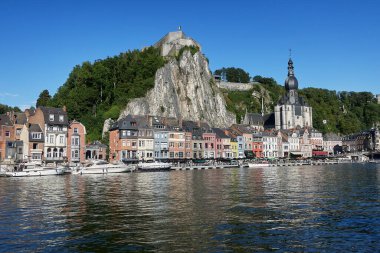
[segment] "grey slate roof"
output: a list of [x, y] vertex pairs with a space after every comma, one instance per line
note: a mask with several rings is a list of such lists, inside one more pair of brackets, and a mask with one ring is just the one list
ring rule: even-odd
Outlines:
[[[67, 112], [66, 112], [61, 108], [43, 107], [39, 107], [43, 113], [45, 122], [46, 124], [59, 125], [68, 125], [68, 121]], [[54, 120], [52, 121], [50, 121], [49, 115], [52, 114], [54, 115]], [[59, 121], [59, 116], [62, 115], [64, 116], [63, 121]]]
[[217, 138], [230, 138], [230, 137], [226, 135], [222, 129], [218, 128], [212, 128], [213, 132], [215, 133]]
[[42, 132], [42, 130], [39, 125], [40, 124], [30, 124], [29, 128], [29, 132]]
[[15, 115], [15, 124], [19, 124], [22, 125], [27, 123], [27, 118], [25, 113], [21, 112], [13, 114]]
[[244, 122], [247, 124], [253, 124], [262, 125], [264, 124], [264, 120], [262, 115], [258, 113], [247, 113], [246, 116], [248, 122]]
[[327, 141], [342, 141], [342, 137], [334, 133], [328, 133], [324, 135], [324, 140]]
[[[34, 142], [44, 142], [44, 133], [43, 135], [42, 130], [39, 125], [40, 124], [30, 124], [29, 127], [29, 141]], [[33, 138], [32, 132], [33, 133], [42, 133], [40, 139], [37, 139]]]
[[104, 144], [99, 141], [95, 141], [87, 145], [86, 146], [87, 149], [94, 149], [103, 148], [107, 148], [107, 145]]
[[10, 126], [14, 125], [13, 124], [10, 119], [8, 115], [4, 114], [0, 114], [0, 125]]

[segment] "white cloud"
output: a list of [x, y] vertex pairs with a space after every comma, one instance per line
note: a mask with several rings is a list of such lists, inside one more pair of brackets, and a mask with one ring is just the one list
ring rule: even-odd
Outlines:
[[17, 97], [20, 95], [18, 94], [14, 94], [6, 92], [2, 92], [1, 94], [0, 92], [0, 97]]

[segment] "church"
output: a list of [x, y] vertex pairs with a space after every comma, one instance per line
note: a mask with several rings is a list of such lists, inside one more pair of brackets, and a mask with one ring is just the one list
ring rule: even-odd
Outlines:
[[299, 127], [303, 128], [306, 127], [312, 128], [312, 107], [310, 107], [298, 93], [298, 81], [294, 74], [293, 60], [289, 59], [288, 64], [288, 76], [285, 82], [285, 88], [286, 92], [284, 96], [280, 99], [274, 109], [275, 119], [275, 128], [279, 130], [280, 129], [286, 130], [287, 129], [293, 129]]

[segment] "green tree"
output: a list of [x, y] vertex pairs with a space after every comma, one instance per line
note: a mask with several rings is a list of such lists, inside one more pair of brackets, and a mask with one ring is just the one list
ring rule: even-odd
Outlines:
[[226, 79], [228, 82], [247, 83], [250, 81], [250, 77], [249, 73], [244, 70], [240, 68], [236, 68], [232, 67], [226, 68], [223, 67], [223, 68], [216, 70], [214, 72], [215, 75], [219, 75]]
[[0, 104], [0, 114], [4, 114], [4, 113], [12, 111], [19, 112], [21, 111], [19, 107], [15, 106], [17, 107], [7, 106], [9, 105]]
[[96, 140], [100, 140], [101, 136], [103, 123], [106, 118], [117, 118], [121, 108], [124, 108], [131, 99], [144, 96], [149, 89], [153, 88], [154, 84], [154, 77], [157, 69], [163, 66], [165, 62], [158, 49], [151, 47], [141, 51], [137, 50], [125, 52], [113, 57], [110, 57], [92, 62], [85, 62], [74, 67], [65, 83], [60, 87], [57, 92], [48, 103], [50, 106], [59, 107], [66, 106], [69, 118], [81, 121], [87, 128], [89, 141]]
[[39, 98], [38, 98], [36, 103], [36, 107], [45, 106], [47, 106], [49, 103], [51, 99], [51, 97], [48, 90], [46, 89], [44, 90], [40, 93]]

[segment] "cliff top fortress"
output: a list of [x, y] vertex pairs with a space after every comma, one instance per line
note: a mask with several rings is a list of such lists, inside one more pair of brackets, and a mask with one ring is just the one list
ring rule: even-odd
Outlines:
[[153, 45], [154, 47], [162, 49], [161, 50], [161, 55], [164, 56], [175, 56], [179, 51], [182, 47], [188, 46], [192, 46], [197, 47], [201, 52], [201, 45], [193, 39], [189, 37], [187, 37], [183, 31], [179, 29], [179, 31], [170, 32], [163, 37], [157, 42]]

